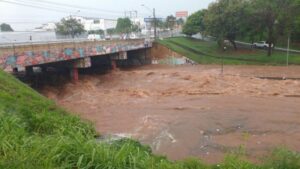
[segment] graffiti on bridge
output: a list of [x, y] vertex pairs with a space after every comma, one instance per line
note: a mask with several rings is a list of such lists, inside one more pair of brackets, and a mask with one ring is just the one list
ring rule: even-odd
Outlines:
[[16, 68], [30, 66], [39, 65], [43, 64], [69, 60], [87, 57], [102, 55], [120, 52], [123, 51], [127, 51], [145, 48], [144, 42], [136, 42], [123, 44], [113, 43], [115, 44], [93, 45], [87, 45], [83, 47], [82, 46], [78, 47], [68, 48], [58, 48], [56, 47], [52, 48], [48, 48], [37, 50], [31, 50], [19, 52], [17, 47], [14, 51], [11, 50], [7, 52], [0, 52], [0, 68], [4, 69], [7, 68]]

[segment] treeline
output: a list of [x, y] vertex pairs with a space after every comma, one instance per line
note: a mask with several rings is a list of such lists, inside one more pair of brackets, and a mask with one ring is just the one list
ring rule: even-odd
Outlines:
[[187, 20], [183, 28], [183, 33], [189, 36], [199, 33], [203, 36], [207, 36], [207, 35], [216, 37], [220, 47], [224, 47], [224, 40], [227, 40], [237, 49], [235, 42], [237, 39], [251, 42], [263, 40], [267, 41], [269, 44], [268, 55], [271, 55], [272, 48], [272, 44], [276, 45], [279, 41], [279, 39], [287, 39], [289, 36], [295, 42], [300, 41], [300, 0], [218, 0], [209, 5], [208, 9], [201, 10], [191, 15]]
[[13, 32], [14, 31], [10, 25], [5, 23], [2, 23], [0, 26], [0, 32]]

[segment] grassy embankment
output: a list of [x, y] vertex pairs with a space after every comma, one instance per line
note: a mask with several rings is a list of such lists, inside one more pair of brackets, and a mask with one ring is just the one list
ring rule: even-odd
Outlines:
[[284, 150], [276, 151], [276, 153], [264, 161], [262, 165], [258, 166], [242, 160], [238, 156], [232, 155], [227, 157], [224, 162], [218, 165], [205, 165], [198, 160], [192, 159], [179, 162], [172, 162], [163, 157], [153, 155], [148, 147], [142, 145], [137, 142], [128, 140], [122, 140], [111, 143], [99, 142], [94, 138], [97, 134], [91, 124], [82, 121], [77, 117], [71, 115], [59, 108], [51, 101], [45, 98], [27, 86], [23, 84], [12, 76], [0, 71], [0, 168], [11, 169], [42, 169], [63, 168], [78, 169], [76, 168], [91, 169], [95, 168], [102, 169], [271, 169], [300, 169], [300, 158], [299, 154]]
[[[162, 44], [176, 52], [177, 52], [201, 64], [220, 64], [222, 61], [221, 57], [224, 57], [224, 64], [238, 64], [261, 65], [286, 65], [286, 52], [274, 51], [271, 57], [267, 56], [267, 51], [263, 50], [253, 49], [243, 49], [241, 48], [236, 51], [229, 47], [227, 51], [224, 52], [219, 49], [216, 42], [210, 42], [198, 40], [190, 38], [180, 37], [175, 38], [170, 38], [162, 40], [158, 40], [158, 43]], [[289, 58], [289, 64], [300, 65], [300, 54], [294, 54], [292, 53]]]

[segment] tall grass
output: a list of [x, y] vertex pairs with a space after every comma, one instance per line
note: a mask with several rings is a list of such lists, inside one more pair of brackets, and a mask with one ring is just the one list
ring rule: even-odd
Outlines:
[[256, 168], [263, 169], [296, 169], [300, 168], [300, 161], [299, 154], [284, 150], [276, 151], [271, 157], [267, 158], [263, 164], [259, 166], [252, 164], [237, 157], [229, 156], [220, 165], [206, 165], [197, 159], [188, 159], [183, 161], [173, 162], [162, 156], [153, 155], [150, 148], [135, 141], [126, 139], [113, 142], [112, 143], [100, 142], [95, 139], [97, 134], [91, 124], [69, 114], [55, 105], [52, 101], [48, 100], [30, 88], [4, 72], [0, 71], [0, 168], [7, 169], [101, 169], [220, 169], [252, 169]]
[[[190, 38], [182, 37], [177, 37], [173, 38], [169, 38], [162, 40], [158, 40], [157, 42], [185, 56], [199, 63], [204, 64], [220, 64], [222, 61], [222, 57], [224, 60], [224, 64], [239, 65], [249, 64], [250, 65], [286, 65], [286, 52], [274, 51], [271, 57], [267, 56], [267, 51], [254, 49], [243, 49], [241, 48], [236, 51], [231, 47], [228, 47], [226, 52], [220, 50], [216, 42], [212, 41], [213, 42], [204, 41]], [[289, 62], [290, 64], [299, 65], [300, 63], [300, 54], [295, 54], [290, 54]]]

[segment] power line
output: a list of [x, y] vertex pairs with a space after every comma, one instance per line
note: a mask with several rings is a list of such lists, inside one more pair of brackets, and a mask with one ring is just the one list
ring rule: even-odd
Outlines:
[[[110, 15], [112, 15], [120, 17], [123, 15], [123, 11], [118, 11], [108, 10], [96, 8], [88, 7], [84, 6], [72, 5], [64, 3], [52, 2], [45, 0], [41, 0], [37, 1], [33, 0], [20, 0], [16, 1], [0, 0], [0, 2], [8, 3], [17, 5], [22, 6], [32, 7], [32, 8], [48, 10], [49, 11], [53, 11], [68, 14], [70, 14], [72, 9], [70, 9], [70, 8], [82, 10], [89, 10], [86, 12], [87, 11], [83, 11], [81, 12], [88, 13], [95, 15], [95, 14], [111, 13]], [[150, 14], [143, 13], [139, 13], [145, 16], [147, 16]], [[45, 7], [46, 3], [48, 6], [49, 4], [53, 6], [52, 7], [46, 6]], [[96, 11], [94, 12], [90, 12], [90, 10]], [[68, 10], [70, 11], [66, 11], [66, 9]], [[56, 8], [59, 7], [60, 9]]]
[[64, 13], [70, 13], [65, 11], [64, 11], [51, 8], [44, 7], [40, 6], [33, 5], [21, 3], [12, 1], [1, 0], [0, 2], [9, 3], [9, 4], [13, 4], [21, 6], [25, 6], [38, 9], [42, 9], [52, 11]]
[[[60, 12], [66, 14], [70, 14], [70, 12], [62, 9], [55, 8], [51, 8], [38, 5], [34, 4], [36, 5], [29, 4], [22, 2], [9, 1], [5, 0], [0, 0], [0, 2], [8, 3], [10, 4], [14, 4], [16, 5], [29, 7], [33, 8], [46, 10], [51, 11]], [[116, 19], [101, 18], [97, 18], [99, 19], [114, 20]], [[81, 17], [85, 17], [87, 16], [83, 16]]]
[[38, 2], [34, 0], [27, 0], [27, 2], [30, 1], [36, 3], [44, 4], [48, 4], [56, 6], [71, 8], [73, 8], [81, 10], [85, 9], [86, 10], [93, 10], [98, 12], [113, 13], [123, 14], [124, 13], [120, 11], [116, 11], [103, 9], [90, 7], [82, 6], [67, 4], [64, 3], [52, 2], [45, 0], [39, 0]]
[[[104, 9], [89, 7], [86, 6], [72, 5], [64, 3], [52, 2], [45, 0], [39, 0], [38, 3], [46, 3], [48, 4], [62, 6], [69, 7], [82, 10], [83, 9], [90, 10], [94, 10], [98, 12], [102, 11], [100, 12], [114, 13], [123, 14], [123, 11], [117, 11]], [[36, 2], [35, 0], [26, 0], [24, 1], [29, 1]], [[143, 13], [140, 14], [148, 15], [149, 14]]]
[[[70, 4], [52, 2], [45, 0], [38, 0], [41, 2], [39, 2], [32, 0], [17, 0], [19, 1], [13, 0], [0, 0], [0, 2], [12, 4], [22, 6], [29, 7], [37, 9], [41, 9], [45, 10], [58, 12], [66, 14], [70, 14], [71, 13], [70, 8], [77, 9], [81, 9], [97, 11], [98, 14], [100, 9], [101, 11], [102, 9], [87, 7], [83, 7], [75, 5], [68, 5]], [[114, 11], [110, 10], [102, 10], [109, 13], [119, 13], [123, 14], [123, 12]], [[115, 21], [117, 19], [100, 18], [96, 18], [99, 19], [111, 20]], [[85, 13], [89, 13], [95, 15], [100, 15], [93, 12], [83, 12]], [[91, 18], [82, 15], [81, 17], [87, 18]], [[17, 23], [16, 21], [15, 24], [22, 24], [21, 22]], [[45, 4], [50, 4], [50, 6], [45, 6]], [[24, 21], [24, 24], [30, 24], [29, 22], [25, 23]], [[120, 15], [116, 15], [116, 16], [121, 17]], [[54, 7], [53, 5], [57, 6], [58, 7]], [[44, 23], [46, 22], [42, 22], [40, 23]], [[34, 3], [31, 2], [35, 1], [34, 2]], [[142, 14], [144, 13], [139, 13]], [[34, 24], [36, 23], [31, 23]]]
[[[1, 0], [0, 2], [8, 3], [10, 4], [14, 4], [16, 5], [29, 7], [39, 9], [43, 9], [45, 10], [58, 12], [68, 14], [72, 13], [71, 12], [69, 8], [68, 10], [70, 11], [66, 11], [66, 9], [62, 9], [62, 8], [60, 9], [56, 7], [49, 8], [51, 7], [40, 6], [43, 4], [27, 4], [27, 2], [24, 3], [24, 0], [23, 2], [21, 1], [22, 2], [18, 1], [20, 2], [11, 1]], [[99, 15], [100, 13], [97, 14], [93, 12], [84, 12], [87, 13]], [[117, 16], [116, 14], [115, 16]]]
[[[64, 7], [77, 9], [82, 10], [90, 10], [97, 11], [97, 13], [108, 13], [123, 14], [123, 11], [119, 11], [109, 10], [97, 8], [90, 7], [84, 6], [73, 5], [64, 3], [52, 2], [45, 0], [39, 0], [38, 2], [35, 0], [22, 0], [24, 1], [28, 1], [26, 2], [30, 1], [35, 3], [44, 4], [42, 3], [47, 4], [63, 7], [62, 6]], [[145, 13], [144, 13], [139, 13], [144, 15], [147, 16], [149, 15]], [[119, 14], [118, 16], [120, 16]]]
[[[5, 1], [8, 3], [10, 2], [16, 4], [18, 3], [18, 5], [27, 6], [37, 8], [43, 8], [43, 9], [47, 8], [47, 10], [49, 10], [59, 12], [71, 14], [76, 8], [79, 12], [82, 9], [78, 7], [78, 8], [71, 7], [69, 6], [58, 6], [56, 5], [54, 6], [50, 4], [50, 7], [49, 4], [44, 4], [40, 2], [34, 1], [35, 2], [31, 2], [24, 0], [17, 0], [19, 1], [13, 0], [10, 1], [4, 0]], [[121, 16], [118, 14], [105, 14], [101, 11], [98, 10], [93, 12], [90, 12], [90, 10], [84, 9], [83, 10], [87, 10], [86, 11], [82, 11], [80, 12], [87, 13], [94, 15], [110, 15], [115, 17], [116, 16]]]
[[[45, 24], [45, 22], [12, 22], [8, 21], [3, 23], [14, 24]], [[53, 22], [51, 21], [46, 21], [49, 22]]]

